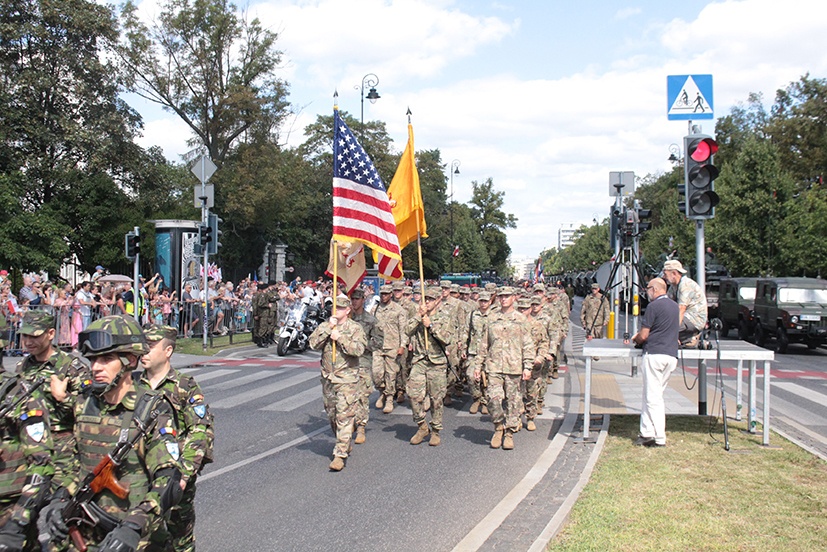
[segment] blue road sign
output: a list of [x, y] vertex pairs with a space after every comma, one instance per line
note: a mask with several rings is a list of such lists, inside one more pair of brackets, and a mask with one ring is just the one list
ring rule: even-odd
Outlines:
[[713, 84], [712, 75], [673, 75], [667, 77], [667, 112], [668, 120], [691, 120], [714, 119]]

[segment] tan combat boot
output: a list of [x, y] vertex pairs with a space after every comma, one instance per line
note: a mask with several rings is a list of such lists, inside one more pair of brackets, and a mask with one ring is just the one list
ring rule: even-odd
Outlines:
[[502, 445], [503, 450], [514, 450], [513, 432], [510, 430], [506, 430]]
[[[559, 373], [557, 368], [553, 369], [551, 376], [552, 379], [558, 379], [559, 377]], [[599, 357], [593, 357], [594, 360], [599, 360]]]
[[480, 400], [474, 400], [469, 410], [470, 414], [477, 414], [479, 410], [480, 406]]
[[491, 448], [495, 448], [496, 449], [501, 447], [503, 440], [503, 434], [504, 430], [502, 424], [495, 424], [495, 430], [490, 443]]
[[340, 471], [344, 468], [344, 459], [338, 456], [333, 459], [329, 466], [329, 470], [337, 472]]
[[438, 446], [441, 442], [440, 436], [438, 431], [434, 430], [431, 434], [429, 442], [429, 446]]
[[410, 443], [413, 445], [421, 444], [425, 437], [429, 435], [430, 431], [427, 423], [424, 422], [420, 424], [418, 429], [414, 436], [410, 439]]
[[383, 413], [387, 414], [391, 413], [394, 409], [394, 401], [392, 396], [387, 396], [385, 402]]
[[443, 405], [448, 406], [452, 405], [453, 401], [450, 395], [446, 393], [446, 394], [443, 399]]
[[377, 409], [381, 409], [384, 407], [385, 403], [385, 397], [383, 393], [382, 394], [381, 392], [379, 397], [376, 401], [375, 406]]
[[355, 445], [356, 444], [362, 444], [366, 442], [365, 427], [363, 426], [358, 426], [356, 432], [356, 436], [354, 440]]
[[536, 425], [533, 419], [528, 419], [526, 425], [527, 432], [528, 431], [535, 431], [536, 429]]
[[484, 416], [485, 415], [489, 414], [489, 410], [486, 404], [483, 404], [481, 407], [481, 412]]

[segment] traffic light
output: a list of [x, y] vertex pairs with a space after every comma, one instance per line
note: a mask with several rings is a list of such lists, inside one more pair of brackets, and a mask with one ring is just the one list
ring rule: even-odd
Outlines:
[[220, 238], [222, 234], [221, 230], [219, 228], [219, 224], [224, 221], [214, 213], [209, 213], [208, 218], [208, 226], [210, 234], [210, 239], [208, 242], [207, 248], [208, 254], [214, 255], [218, 253], [218, 250], [221, 246]]
[[202, 247], [207, 246], [212, 240], [212, 229], [207, 225], [201, 224], [198, 228], [199, 243], [200, 243]]
[[678, 183], [677, 187], [678, 189], [678, 208], [679, 212], [686, 216], [688, 215], [687, 210], [686, 192], [687, 186], [685, 179], [684, 181]]
[[708, 219], [714, 217], [715, 206], [719, 203], [719, 197], [714, 190], [714, 179], [719, 175], [719, 170], [712, 164], [714, 155], [718, 150], [717, 142], [710, 136], [701, 134], [695, 134], [684, 137], [685, 155], [685, 173], [686, 217], [693, 219]]
[[140, 253], [140, 235], [133, 232], [128, 232], [125, 236], [125, 253], [126, 257], [130, 260], [134, 260]]
[[638, 206], [637, 209], [638, 233], [639, 234], [646, 231], [651, 229], [652, 224], [650, 220], [652, 215], [652, 210], [648, 209], [643, 209]]

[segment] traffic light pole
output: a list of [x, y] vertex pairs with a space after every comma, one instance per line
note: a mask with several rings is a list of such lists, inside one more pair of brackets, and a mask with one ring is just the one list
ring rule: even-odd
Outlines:
[[[140, 255], [139, 248], [134, 257], [133, 264], [133, 315], [137, 323], [141, 326], [141, 312], [143, 304], [142, 296], [140, 296]], [[137, 239], [140, 235], [140, 227], [136, 226], [132, 229]]]
[[[696, 280], [702, 290], [706, 290], [705, 283], [705, 223], [704, 219], [697, 219], [696, 224]], [[705, 360], [699, 360], [698, 383], [698, 414], [703, 416], [707, 415], [707, 368]]]
[[[206, 352], [208, 348], [209, 316], [208, 315], [208, 266], [209, 258], [208, 247], [204, 246], [202, 252], [203, 256], [202, 263], [203, 272], [201, 301], [202, 305], [202, 349]], [[209, 211], [208, 200], [206, 186], [207, 182], [206, 173], [206, 156], [202, 156], [200, 161], [202, 166], [201, 175], [201, 180], [202, 226], [208, 225]]]

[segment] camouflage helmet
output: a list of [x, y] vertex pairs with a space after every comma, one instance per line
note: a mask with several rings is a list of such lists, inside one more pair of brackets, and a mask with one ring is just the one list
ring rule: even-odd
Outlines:
[[90, 323], [88, 327], [78, 335], [78, 348], [85, 357], [93, 357], [113, 353], [130, 353], [141, 356], [150, 352], [145, 336], [140, 326], [132, 317], [121, 315], [112, 315], [101, 318]]

